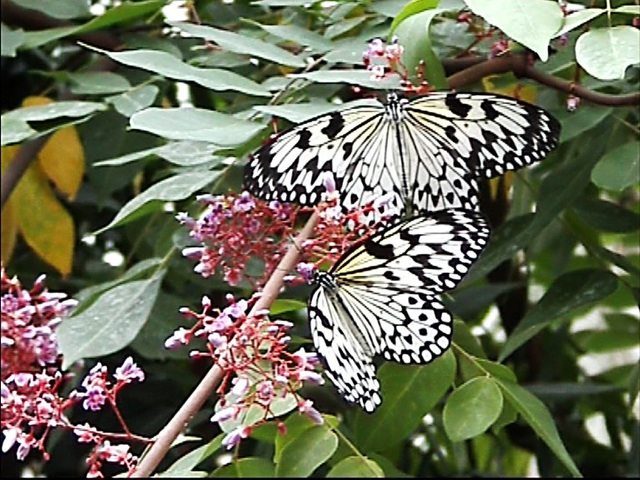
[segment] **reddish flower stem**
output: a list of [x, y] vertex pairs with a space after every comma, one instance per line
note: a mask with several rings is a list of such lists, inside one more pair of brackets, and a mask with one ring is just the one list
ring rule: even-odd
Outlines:
[[[130, 477], [149, 477], [160, 462], [165, 456], [171, 445], [180, 432], [184, 429], [193, 417], [200, 409], [206, 400], [210, 398], [224, 375], [223, 371], [217, 364], [212, 367], [175, 415], [160, 432], [156, 437], [153, 444], [140, 461], [137, 467], [131, 472]], [[248, 316], [250, 316], [259, 310], [268, 309], [278, 296], [286, 274], [294, 268], [300, 254], [302, 242], [310, 237], [319, 219], [316, 212], [309, 219], [290, 247], [264, 287], [261, 297], [257, 300]]]

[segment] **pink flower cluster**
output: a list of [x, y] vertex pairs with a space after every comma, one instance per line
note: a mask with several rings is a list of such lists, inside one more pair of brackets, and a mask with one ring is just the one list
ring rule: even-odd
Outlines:
[[116, 395], [121, 388], [132, 381], [144, 379], [144, 374], [129, 357], [115, 372], [116, 383], [112, 387], [107, 380], [107, 369], [100, 364], [96, 365], [82, 383], [85, 392], [72, 391], [68, 398], [61, 396], [59, 391], [65, 382], [65, 377], [58, 371], [52, 374], [43, 371], [35, 374], [28, 372], [10, 374], [1, 384], [2, 409], [1, 414], [4, 439], [1, 451], [6, 452], [17, 444], [16, 457], [22, 461], [33, 447], [41, 452], [47, 461], [46, 441], [50, 433], [56, 428], [73, 431], [80, 442], [97, 444], [88, 461], [90, 468], [90, 476], [100, 476], [100, 468], [103, 461], [116, 462], [131, 469], [138, 460], [130, 454], [124, 456], [119, 454], [130, 447], [125, 444], [110, 445], [109, 437], [130, 439], [131, 435], [124, 424], [125, 434], [110, 434], [98, 431], [89, 425], [73, 425], [64, 412], [82, 400], [85, 410], [99, 410], [108, 400], [120, 420], [116, 404]]
[[[293, 325], [289, 322], [281, 320], [270, 321], [266, 311], [247, 313], [260, 295], [254, 295], [251, 299], [237, 301], [228, 294], [229, 305], [222, 310], [213, 309], [210, 300], [205, 296], [202, 301], [203, 312], [197, 313], [185, 308], [180, 311], [187, 317], [194, 319], [195, 323], [190, 329], [180, 328], [164, 343], [169, 348], [174, 348], [182, 344], [188, 344], [194, 337], [206, 340], [207, 352], [191, 351], [192, 358], [209, 357], [223, 369], [224, 376], [218, 391], [221, 399], [219, 407], [211, 420], [222, 424], [234, 420], [238, 425], [232, 428], [224, 439], [222, 444], [230, 448], [249, 435], [254, 426], [265, 422], [274, 415], [273, 406], [286, 397], [296, 408], [320, 424], [323, 418], [312, 406], [312, 401], [301, 399], [297, 393], [304, 381], [322, 385], [323, 378], [314, 371], [319, 362], [315, 354], [305, 352], [302, 348], [294, 353], [286, 351], [291, 339], [287, 332]], [[243, 425], [242, 420], [252, 406], [262, 410], [261, 418], [249, 425]]]
[[363, 55], [363, 61], [367, 70], [372, 72], [371, 80], [380, 80], [387, 77], [391, 73], [399, 71], [402, 66], [401, 59], [404, 52], [404, 47], [400, 45], [397, 38], [393, 39], [392, 43], [387, 45], [382, 39], [376, 38], [370, 42], [366, 50]]
[[[44, 283], [44, 275], [38, 278], [31, 290], [24, 290], [16, 278], [10, 279], [2, 266], [1, 276], [2, 310], [2, 374], [0, 386], [1, 406], [1, 424], [3, 435], [2, 452], [6, 453], [15, 446], [17, 459], [24, 460], [32, 449], [40, 451], [45, 461], [50, 458], [45, 445], [49, 436], [55, 429], [73, 431], [80, 442], [94, 443], [95, 447], [89, 459], [89, 476], [102, 476], [100, 469], [103, 462], [114, 462], [132, 469], [138, 459], [128, 452], [129, 444], [111, 444], [110, 439], [134, 440], [146, 443], [151, 441], [130, 434], [117, 408], [116, 397], [121, 388], [134, 381], [144, 381], [144, 374], [129, 356], [115, 372], [113, 386], [107, 378], [107, 369], [99, 363], [92, 369], [82, 383], [81, 391], [73, 391], [67, 398], [60, 393], [70, 376], [64, 376], [59, 369], [61, 356], [55, 334], [55, 328], [77, 301], [66, 298], [67, 294], [47, 292]], [[86, 410], [100, 410], [108, 401], [126, 433], [120, 434], [100, 432], [89, 425], [74, 425], [67, 417], [68, 410], [81, 401]]]
[[[205, 195], [197, 199], [207, 207], [199, 219], [193, 219], [185, 213], [178, 214], [176, 218], [190, 228], [190, 236], [202, 244], [202, 246], [185, 248], [182, 255], [198, 261], [195, 271], [205, 277], [213, 275], [217, 269], [221, 270], [225, 281], [232, 286], [237, 286], [244, 277], [254, 285], [260, 285], [268, 279], [280, 260], [286, 249], [286, 243], [282, 241], [294, 233], [293, 227], [298, 210], [290, 205], [274, 201], [267, 203], [253, 198], [245, 191], [242, 195], [232, 194], [224, 196]], [[246, 275], [247, 264], [251, 258], [264, 260], [264, 273], [258, 278], [253, 278]]]
[[1, 267], [1, 354], [1, 378], [5, 381], [11, 374], [29, 372], [39, 372], [44, 368], [56, 368], [60, 353], [55, 333], [55, 329], [65, 315], [78, 303], [74, 300], [68, 299], [66, 294], [48, 292], [44, 286], [45, 276], [40, 276], [35, 282], [31, 290], [25, 290], [16, 278], [10, 279], [7, 275], [5, 269]]

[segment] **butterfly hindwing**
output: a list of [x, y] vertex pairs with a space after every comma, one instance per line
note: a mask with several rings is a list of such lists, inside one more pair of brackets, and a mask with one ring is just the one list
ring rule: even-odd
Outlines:
[[329, 293], [323, 287], [318, 286], [311, 295], [308, 308], [312, 337], [316, 350], [323, 360], [325, 367], [325, 373], [336, 387], [341, 396], [351, 403], [358, 403], [365, 411], [372, 412], [381, 402], [379, 382], [375, 375], [375, 370], [371, 356], [366, 354], [359, 343], [350, 338], [346, 328], [346, 320], [340, 316], [344, 314], [331, 298]]
[[451, 343], [453, 317], [437, 298], [438, 294], [456, 287], [487, 243], [489, 235], [488, 223], [479, 212], [457, 209], [450, 209], [412, 218], [387, 227], [347, 250], [328, 273], [319, 273], [318, 285], [310, 298], [308, 307], [313, 341], [319, 354], [325, 359], [326, 373], [347, 400], [359, 403], [367, 412], [381, 401], [372, 357], [376, 355], [401, 363], [425, 364], [443, 354]]
[[342, 283], [365, 283], [372, 278], [391, 286], [413, 290], [417, 289], [436, 294], [455, 288], [487, 243], [490, 231], [487, 221], [481, 214], [470, 210], [450, 209], [434, 212], [426, 216], [418, 216], [396, 224], [351, 247], [336, 263], [330, 272]]

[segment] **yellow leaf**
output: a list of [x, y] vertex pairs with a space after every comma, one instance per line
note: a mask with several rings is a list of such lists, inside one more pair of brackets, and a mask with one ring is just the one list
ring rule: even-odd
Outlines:
[[[38, 160], [43, 171], [54, 184], [58, 190], [67, 196], [70, 201], [74, 199], [81, 184], [85, 169], [85, 160], [83, 148], [77, 130], [71, 126], [59, 130], [50, 137], [38, 154]], [[45, 105], [53, 102], [46, 97], [31, 96], [26, 98], [23, 102], [23, 106]]]
[[1, 216], [0, 249], [1, 247], [0, 257], [3, 264], [7, 265], [9, 262], [15, 246], [17, 238], [18, 228], [14, 212], [11, 203], [8, 201], [2, 209]]
[[68, 275], [71, 271], [75, 240], [75, 230], [72, 218], [56, 197], [46, 177], [37, 163], [33, 163], [27, 170], [13, 192], [11, 199], [12, 207], [16, 215], [19, 230], [24, 240], [35, 253], [64, 276]]
[[[18, 230], [17, 221], [10, 199], [8, 199], [1, 211], [0, 240], [0, 257], [3, 264], [7, 265], [10, 259], [16, 243]], [[5, 169], [12, 160], [19, 148], [19, 146], [2, 147], [1, 169], [3, 173]]]
[[533, 85], [523, 85], [519, 83], [512, 83], [507, 85], [499, 86], [496, 85], [497, 81], [502, 76], [498, 75], [490, 75], [482, 79], [483, 86], [486, 92], [500, 94], [523, 100], [530, 103], [535, 103], [537, 91], [537, 88]]

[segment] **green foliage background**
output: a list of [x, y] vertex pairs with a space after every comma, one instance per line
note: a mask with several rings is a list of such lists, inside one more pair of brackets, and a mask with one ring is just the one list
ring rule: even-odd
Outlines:
[[[405, 49], [405, 64], [414, 68], [423, 59], [430, 84], [444, 89], [461, 53], [486, 58], [492, 41], [509, 36], [512, 55], [522, 55], [526, 46], [539, 57], [535, 69], [603, 94], [628, 95], [638, 91], [638, 30], [630, 24], [640, 13], [632, 2], [585, 2], [587, 8], [564, 17], [556, 2], [544, 0], [314, 2], [310, 0], [192, 1], [200, 23], [164, 22], [164, 0], [128, 1], [92, 17], [84, 0], [53, 2], [14, 0], [3, 4], [2, 45], [3, 104], [2, 145], [23, 144], [72, 123], [79, 130], [87, 171], [75, 202], [65, 202], [79, 236], [94, 234], [95, 243], [75, 240], [72, 274], [63, 278], [19, 241], [7, 269], [27, 286], [42, 272], [48, 273], [48, 288], [72, 293], [81, 302], [74, 315], [59, 328], [67, 366], [78, 359], [117, 366], [129, 354], [145, 367], [148, 380], [123, 395], [123, 412], [133, 432], [154, 436], [187, 396], [209, 366], [189, 361], [187, 351], [167, 352], [162, 343], [183, 322], [178, 307], [197, 307], [204, 293], [221, 306], [228, 291], [241, 298], [252, 294], [247, 284], [233, 290], [218, 277], [203, 280], [179, 253], [190, 241], [167, 207], [196, 214], [195, 193], [239, 191], [244, 159], [269, 136], [272, 116], [284, 127], [359, 97], [354, 85], [366, 92], [397, 87], [395, 79], [376, 83], [364, 69], [361, 56], [371, 38], [398, 36]], [[483, 186], [483, 209], [495, 226], [491, 243], [462, 286], [446, 300], [457, 319], [453, 349], [433, 364], [417, 368], [386, 363], [378, 370], [385, 402], [373, 416], [345, 406], [330, 386], [309, 388], [304, 392], [327, 417], [325, 426], [314, 426], [295, 413], [286, 420], [289, 433], [283, 438], [272, 425], [257, 428], [233, 455], [233, 463], [219, 467], [221, 431], [208, 421], [214, 399], [188, 428], [199, 440], [176, 445], [160, 468], [168, 477], [213, 472], [213, 476], [390, 476], [525, 475], [534, 466], [541, 475], [638, 475], [640, 462], [639, 390], [639, 190], [638, 104], [627, 106], [583, 101], [575, 112], [566, 111], [567, 94], [509, 72], [491, 78], [493, 88], [534, 87], [536, 101], [562, 122], [561, 145], [541, 163], [505, 181]], [[52, 438], [51, 461], [39, 467], [47, 475], [79, 475], [84, 473], [84, 451], [67, 435]], [[295, 344], [310, 345], [304, 306], [308, 289], [287, 289], [274, 307], [278, 317], [295, 321]], [[476, 37], [456, 18], [468, 8], [495, 27], [492, 39], [475, 44]], [[19, 106], [26, 96], [43, 94], [60, 99], [55, 109], [33, 112]], [[117, 427], [111, 418], [95, 418], [77, 410], [73, 421], [88, 420], [105, 430]], [[475, 78], [457, 89], [480, 92], [489, 85]], [[103, 258], [114, 251], [123, 254], [124, 264], [111, 267]], [[563, 33], [569, 37], [565, 47], [553, 39]]]

